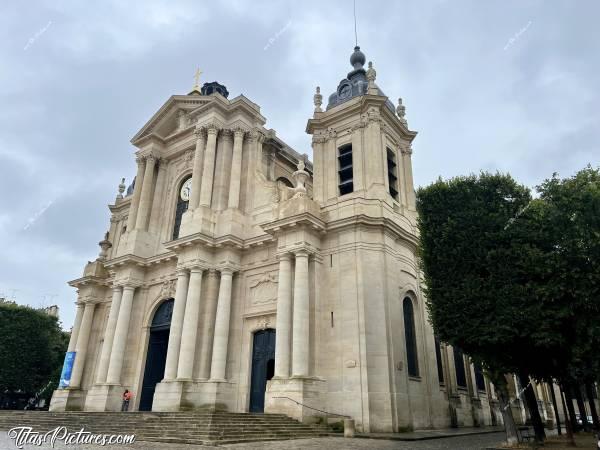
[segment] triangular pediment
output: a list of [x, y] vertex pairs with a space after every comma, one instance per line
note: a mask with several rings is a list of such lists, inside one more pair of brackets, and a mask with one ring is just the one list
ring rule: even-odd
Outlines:
[[131, 140], [134, 145], [150, 135], [155, 135], [164, 140], [179, 129], [179, 116], [182, 111], [185, 115], [183, 129], [191, 126], [198, 121], [199, 117], [214, 111], [225, 120], [239, 113], [249, 118], [254, 123], [264, 124], [266, 121], [260, 113], [260, 107], [241, 94], [230, 101], [217, 93], [212, 95], [181, 95], [171, 96]]
[[155, 134], [162, 138], [164, 138], [174, 132], [178, 126], [178, 111], [182, 110], [187, 113], [211, 103], [213, 96], [187, 95], [174, 95], [169, 98], [161, 107], [146, 123], [130, 141], [134, 144], [145, 137], [151, 134]]

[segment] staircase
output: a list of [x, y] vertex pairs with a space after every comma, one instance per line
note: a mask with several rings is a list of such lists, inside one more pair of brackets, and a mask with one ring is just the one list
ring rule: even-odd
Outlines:
[[31, 426], [34, 431], [45, 432], [60, 426], [66, 426], [69, 431], [78, 431], [82, 428], [96, 434], [135, 434], [136, 441], [166, 442], [205, 445], [220, 445], [247, 442], [311, 438], [328, 435], [327, 428], [305, 425], [282, 414], [260, 414], [217, 412], [59, 412], [33, 411], [0, 411], [0, 430], [7, 430], [16, 426]]

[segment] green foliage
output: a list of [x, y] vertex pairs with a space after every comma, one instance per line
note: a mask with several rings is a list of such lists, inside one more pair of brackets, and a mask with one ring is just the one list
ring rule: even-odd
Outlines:
[[503, 354], [509, 354], [530, 331], [531, 315], [523, 310], [528, 301], [526, 288], [515, 280], [520, 275], [512, 270], [518, 251], [507, 236], [512, 220], [532, 201], [528, 189], [518, 184], [508, 175], [483, 173], [479, 176], [460, 177], [447, 181], [439, 180], [432, 185], [418, 191], [417, 200], [422, 257], [428, 303], [432, 323], [440, 339], [459, 348], [490, 367], [493, 355], [494, 369], [509, 371], [516, 366], [511, 358], [497, 357]]
[[447, 181], [440, 180], [417, 193], [422, 256], [431, 321], [440, 339], [462, 349], [484, 365], [490, 373], [521, 372], [540, 378], [581, 379], [598, 377], [600, 363], [594, 353], [600, 346], [600, 199], [600, 172], [588, 167], [571, 178], [562, 180], [555, 175], [537, 188], [541, 197], [532, 200], [530, 192], [507, 175], [483, 173], [479, 176], [460, 177]]
[[550, 275], [545, 285], [540, 287], [539, 297], [546, 307], [560, 304], [561, 320], [561, 333], [563, 337], [561, 353], [557, 358], [561, 368], [555, 376], [566, 381], [577, 380], [595, 381], [600, 375], [600, 361], [596, 354], [600, 346], [600, 255], [600, 170], [588, 166], [570, 178], [560, 179], [555, 175], [537, 187], [543, 206], [543, 224], [552, 248], [547, 253], [547, 270]]
[[14, 304], [2, 303], [0, 309], [0, 391], [21, 391], [34, 394], [46, 388], [40, 397], [47, 397], [56, 386], [59, 379], [65, 352], [68, 344], [68, 333], [63, 332], [56, 317], [49, 316], [43, 312], [27, 307]]

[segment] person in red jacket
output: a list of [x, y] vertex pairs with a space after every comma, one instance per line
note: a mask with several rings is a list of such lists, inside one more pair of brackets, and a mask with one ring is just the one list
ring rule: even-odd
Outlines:
[[128, 390], [126, 389], [123, 394], [123, 398], [122, 407], [121, 411], [128, 411], [130, 400], [132, 396], [132, 393]]

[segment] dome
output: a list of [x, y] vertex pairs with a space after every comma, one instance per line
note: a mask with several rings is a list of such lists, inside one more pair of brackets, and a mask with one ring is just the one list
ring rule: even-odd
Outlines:
[[201, 89], [201, 95], [210, 95], [214, 93], [220, 93], [223, 97], [227, 98], [229, 94], [227, 88], [223, 85], [215, 81], [208, 83], [204, 83]]
[[[341, 80], [335, 92], [329, 96], [326, 111], [345, 102], [353, 98], [367, 94], [368, 86], [368, 81], [366, 77], [366, 72], [363, 67], [366, 61], [366, 55], [361, 51], [359, 46], [355, 46], [353, 52], [350, 57], [350, 63], [354, 69], [346, 75], [348, 76]], [[389, 99], [386, 102], [386, 107], [394, 112], [395, 110], [394, 106]], [[385, 96], [381, 89], [375, 85], [377, 91], [377, 95]]]
[[355, 70], [357, 69], [361, 69], [364, 65], [366, 61], [366, 58], [363, 52], [360, 51], [360, 47], [356, 46], [350, 58], [350, 63]]

